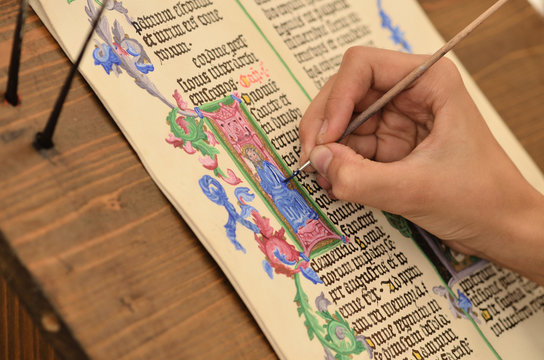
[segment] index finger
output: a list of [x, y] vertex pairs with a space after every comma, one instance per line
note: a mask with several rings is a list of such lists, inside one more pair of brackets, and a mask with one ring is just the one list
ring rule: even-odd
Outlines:
[[331, 88], [321, 115], [327, 128], [317, 135], [316, 143], [320, 144], [332, 142], [338, 140], [346, 128], [356, 107], [363, 101], [371, 88], [380, 92], [386, 92], [427, 58], [423, 55], [413, 55], [387, 50], [364, 47], [354, 47], [347, 50], [337, 75]]
[[333, 75], [325, 84], [317, 95], [312, 101], [306, 110], [299, 124], [299, 134], [301, 145], [301, 150], [300, 163], [303, 164], [309, 159], [309, 155], [311, 151], [316, 144], [316, 139], [324, 121], [325, 105], [336, 75]]

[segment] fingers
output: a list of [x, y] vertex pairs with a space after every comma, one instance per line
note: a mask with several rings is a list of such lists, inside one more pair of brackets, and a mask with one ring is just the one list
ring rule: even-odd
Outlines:
[[[408, 73], [425, 61], [427, 56], [406, 54], [392, 51], [361, 47], [356, 47], [348, 50], [344, 56], [339, 72], [328, 81], [311, 104], [304, 115], [300, 124], [300, 135], [302, 147], [301, 163], [305, 162], [314, 146], [335, 141], [342, 135], [354, 112], [361, 112], [374, 102]], [[457, 87], [463, 86], [458, 72], [451, 61], [442, 59], [429, 70], [407, 90], [394, 99], [394, 108], [419, 124], [429, 129], [432, 127], [433, 115], [441, 108]], [[374, 116], [356, 131], [357, 134], [373, 134], [377, 129], [379, 120], [378, 116]]]
[[377, 100], [378, 96], [391, 88], [400, 80], [425, 60], [426, 56], [411, 55], [385, 50], [356, 47], [348, 50], [345, 54], [340, 68], [328, 93], [323, 115], [325, 127], [318, 135], [317, 143], [321, 144], [335, 141], [342, 135], [348, 124], [355, 109], [365, 110], [358, 104], [365, 103], [364, 108]]
[[[407, 167], [403, 162], [385, 163], [375, 162], [364, 158], [342, 144], [333, 143], [314, 147], [310, 155], [311, 164], [324, 179], [320, 179], [320, 183], [338, 199], [361, 203], [398, 214], [403, 214], [409, 211], [411, 204], [410, 199], [415, 189], [422, 187], [412, 186], [418, 180], [418, 176], [407, 176]], [[413, 173], [417, 175], [417, 170]]]
[[372, 159], [376, 156], [376, 152], [378, 139], [375, 135], [363, 135], [353, 134], [346, 137], [342, 142], [344, 144], [354, 150], [356, 153], [361, 155], [365, 158]]
[[324, 122], [324, 111], [328, 94], [336, 76], [332, 76], [326, 83], [308, 107], [299, 125], [299, 132], [301, 144], [301, 151], [300, 164], [304, 163], [308, 160], [310, 151], [312, 150], [316, 143], [317, 136]]

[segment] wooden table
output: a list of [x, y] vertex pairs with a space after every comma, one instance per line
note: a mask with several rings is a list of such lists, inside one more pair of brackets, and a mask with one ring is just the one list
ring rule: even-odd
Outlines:
[[[56, 150], [38, 153], [30, 145], [34, 135], [43, 126], [69, 68], [69, 62], [32, 11], [28, 17], [23, 49], [19, 92], [23, 100], [20, 107], [0, 107], [0, 272], [6, 281], [0, 280], [0, 357], [8, 359], [54, 359], [61, 354], [67, 359], [87, 358], [102, 359], [271, 359], [276, 356], [254, 321], [218, 267], [152, 181], [110, 117], [81, 77], [76, 78], [64, 109], [56, 136]], [[540, 167], [544, 168], [544, 20], [524, 0], [511, 0], [503, 9], [457, 47], [456, 53], [516, 136]], [[494, 0], [419, 0], [444, 38], [448, 39], [491, 4]], [[14, 0], [0, 0], [0, 89], [5, 89], [9, 56], [18, 3]]]

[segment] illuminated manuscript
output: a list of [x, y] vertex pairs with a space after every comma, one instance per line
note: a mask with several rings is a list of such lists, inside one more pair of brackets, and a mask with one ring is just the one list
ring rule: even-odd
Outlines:
[[[304, 174], [287, 184], [283, 180], [297, 167], [300, 156], [298, 124], [311, 99], [338, 68], [347, 48], [358, 45], [382, 47], [405, 52], [432, 53], [443, 43], [415, 0], [371, 0], [165, 0], [141, 2], [119, 1], [105, 3], [106, 10], [93, 37], [94, 48], [86, 54], [80, 70], [126, 136], [154, 180], [228, 276], [279, 356], [286, 359], [538, 359], [544, 351], [540, 335], [544, 318], [544, 290], [514, 273], [476, 258], [455, 253], [430, 234], [399, 217], [361, 204], [351, 204], [329, 198], [320, 188], [314, 175]], [[90, 0], [32, 0], [33, 7], [66, 52], [73, 60], [102, 2]], [[496, 137], [532, 184], [544, 190], [544, 179], [461, 66], [465, 82]]]

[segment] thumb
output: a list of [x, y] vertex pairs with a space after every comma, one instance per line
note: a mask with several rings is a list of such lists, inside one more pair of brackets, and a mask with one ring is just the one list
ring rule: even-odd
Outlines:
[[326, 178], [331, 185], [334, 196], [339, 199], [367, 205], [398, 214], [404, 214], [415, 205], [413, 196], [417, 180], [407, 176], [405, 160], [389, 163], [381, 163], [364, 158], [349, 147], [336, 143], [316, 146], [310, 154], [310, 160], [312, 165], [320, 175]]

